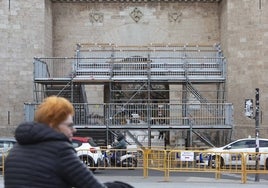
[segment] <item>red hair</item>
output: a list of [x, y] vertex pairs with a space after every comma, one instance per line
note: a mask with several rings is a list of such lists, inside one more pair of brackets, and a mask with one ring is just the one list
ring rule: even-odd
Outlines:
[[73, 106], [66, 98], [54, 96], [49, 96], [51, 97], [47, 97], [38, 107], [38, 108], [35, 113], [35, 121], [37, 122], [46, 124], [54, 128], [55, 128], [69, 116], [67, 115], [74, 115], [74, 108]]

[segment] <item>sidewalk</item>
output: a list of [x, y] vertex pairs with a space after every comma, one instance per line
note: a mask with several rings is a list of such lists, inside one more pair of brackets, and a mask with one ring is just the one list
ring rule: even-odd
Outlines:
[[[268, 181], [261, 180], [260, 182], [249, 181], [248, 180], [246, 184], [242, 184], [240, 181], [234, 180], [220, 179], [218, 180], [210, 178], [186, 177], [188, 178], [182, 177], [170, 177], [169, 181], [163, 181], [163, 177], [152, 177], [144, 178], [140, 176], [107, 176], [97, 175], [96, 177], [102, 182], [112, 181], [116, 180], [120, 181], [124, 181], [132, 185], [136, 188], [176, 188], [180, 187], [195, 188], [224, 188], [228, 187], [233, 188], [242, 188], [240, 187], [247, 188], [267, 188], [268, 182]], [[4, 188], [3, 181], [3, 176], [0, 176], [0, 188]]]

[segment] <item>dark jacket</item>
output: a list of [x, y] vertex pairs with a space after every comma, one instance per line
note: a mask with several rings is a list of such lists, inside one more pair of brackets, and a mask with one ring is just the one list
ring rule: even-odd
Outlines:
[[123, 139], [119, 141], [114, 144], [113, 148], [116, 149], [126, 149], [127, 148], [127, 144], [125, 140]]
[[127, 147], [127, 145], [124, 135], [120, 133], [117, 138], [117, 142], [115, 144], [114, 142], [113, 148], [116, 149], [126, 149]]
[[77, 156], [76, 152], [68, 138], [64, 135], [45, 125], [32, 122], [19, 125], [15, 132], [15, 137], [18, 142], [10, 152], [5, 162], [5, 173], [4, 180], [5, 188], [56, 188], [66, 188], [71, 187], [84, 188], [99, 188], [106, 187], [105, 185], [100, 183], [94, 176], [90, 170], [83, 164]]

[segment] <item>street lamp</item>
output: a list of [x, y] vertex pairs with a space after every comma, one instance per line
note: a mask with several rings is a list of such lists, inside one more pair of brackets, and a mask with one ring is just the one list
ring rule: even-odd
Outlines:
[[[259, 105], [260, 107], [259, 98], [259, 88], [256, 88], [255, 91], [255, 118], [253, 115], [253, 99], [246, 99], [245, 102], [245, 116], [246, 116], [252, 119], [255, 119], [255, 138], [256, 146], [255, 151], [256, 153], [255, 158], [256, 162], [255, 166], [255, 170], [258, 170], [259, 168], [259, 129], [260, 125], [259, 118]], [[257, 172], [255, 175], [255, 181], [259, 181], [259, 175]]]
[[[255, 169], [258, 170], [259, 168], [259, 138], [258, 140], [259, 136], [259, 88], [256, 88], [255, 93], [255, 103], [256, 107], [255, 114], [255, 132], [256, 138], [255, 136], [256, 142], [256, 164]], [[255, 175], [255, 181], [259, 181], [259, 175], [257, 172]]]

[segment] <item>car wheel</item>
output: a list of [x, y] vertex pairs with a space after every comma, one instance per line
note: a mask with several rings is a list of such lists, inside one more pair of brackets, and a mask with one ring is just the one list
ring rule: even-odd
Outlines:
[[107, 167], [106, 159], [100, 160], [102, 159], [98, 159], [98, 163], [97, 167], [98, 165], [98, 169], [102, 170], [106, 169], [104, 168]]
[[126, 159], [127, 168], [128, 166], [129, 168], [127, 169], [135, 169], [133, 168], [137, 167], [137, 160], [133, 158], [130, 158]]
[[110, 162], [108, 158], [105, 158], [104, 161], [104, 167], [109, 167], [110, 166]]
[[90, 170], [94, 172], [96, 169], [97, 168], [93, 168], [94, 166], [94, 162], [92, 158], [88, 156], [81, 156], [79, 157], [82, 162], [88, 167], [90, 168]]
[[219, 157], [220, 157], [220, 168], [223, 168], [224, 164], [224, 161], [222, 157], [220, 156], [215, 156], [215, 155], [211, 157], [211, 160], [210, 160], [208, 165], [212, 168], [216, 168], [217, 167], [216, 158]]

